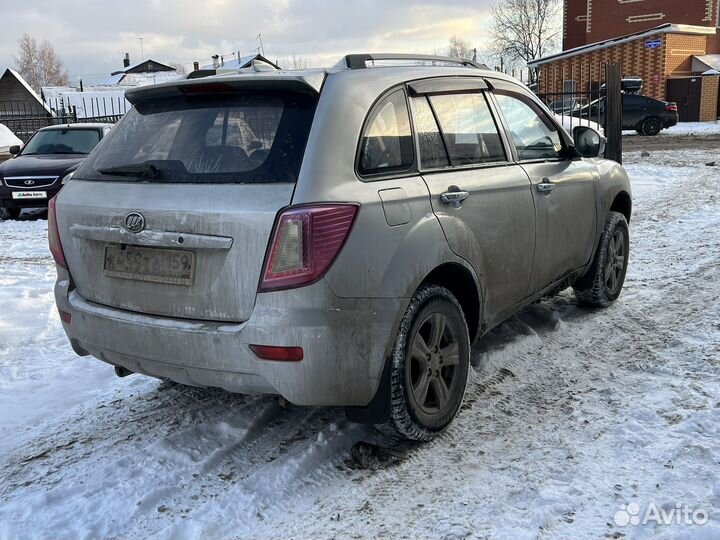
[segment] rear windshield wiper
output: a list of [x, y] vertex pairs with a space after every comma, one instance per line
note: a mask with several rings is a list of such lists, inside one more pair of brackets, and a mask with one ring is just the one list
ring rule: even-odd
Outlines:
[[139, 176], [156, 179], [162, 176], [162, 171], [152, 164], [129, 164], [106, 168], [97, 169], [98, 172], [105, 175], [128, 176]]

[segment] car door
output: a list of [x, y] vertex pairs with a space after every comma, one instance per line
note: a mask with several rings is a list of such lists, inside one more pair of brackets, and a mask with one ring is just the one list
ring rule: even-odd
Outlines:
[[561, 129], [543, 109], [533, 97], [515, 85], [498, 81], [492, 94], [501, 113], [513, 144], [515, 157], [530, 179], [535, 209], [536, 221], [535, 253], [528, 295], [536, 293], [555, 283], [571, 272], [585, 266], [591, 258], [596, 231], [595, 183], [599, 175], [593, 162], [576, 157]]
[[480, 78], [459, 92], [456, 79], [446, 88], [453, 93], [445, 93], [442, 81], [431, 84], [426, 88], [411, 85], [411, 101], [422, 175], [430, 191], [433, 210], [438, 218], [451, 249], [473, 266], [484, 286], [484, 312], [486, 320], [491, 320], [524, 299], [530, 276], [535, 233], [535, 220], [530, 183], [524, 171], [509, 159], [505, 135], [499, 128], [486, 96], [486, 86]]
[[638, 128], [647, 115], [647, 98], [635, 95], [623, 94], [622, 97], [623, 101], [622, 112], [622, 128], [625, 130], [629, 130]]

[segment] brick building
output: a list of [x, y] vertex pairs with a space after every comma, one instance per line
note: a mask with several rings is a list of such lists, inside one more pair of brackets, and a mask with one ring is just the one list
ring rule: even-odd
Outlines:
[[597, 88], [603, 79], [602, 69], [604, 63], [621, 63], [624, 77], [641, 77], [644, 82], [643, 94], [659, 99], [678, 102], [682, 121], [704, 121], [717, 119], [720, 106], [720, 77], [712, 71], [720, 72], [720, 0], [564, 0], [564, 15], [563, 52], [531, 62], [529, 66], [538, 70], [539, 89], [541, 93], [569, 91], [585, 91]]
[[714, 28], [720, 26], [720, 0], [564, 0], [563, 41], [563, 51], [585, 45], [640, 32], [668, 23], [696, 26], [708, 26]]

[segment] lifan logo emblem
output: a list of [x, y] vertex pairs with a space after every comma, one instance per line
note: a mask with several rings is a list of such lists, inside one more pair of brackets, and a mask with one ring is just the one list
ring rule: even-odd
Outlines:
[[144, 230], [145, 226], [145, 219], [143, 215], [137, 212], [131, 212], [126, 216], [125, 221], [125, 227], [129, 232], [134, 233], [138, 233]]

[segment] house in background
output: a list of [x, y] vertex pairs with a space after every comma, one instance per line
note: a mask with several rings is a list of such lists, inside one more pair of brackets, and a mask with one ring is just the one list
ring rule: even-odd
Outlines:
[[239, 70], [254, 67], [259, 70], [277, 70], [281, 69], [278, 65], [260, 54], [256, 54], [245, 56], [240, 56], [239, 52], [232, 54], [232, 58], [226, 60], [224, 56], [216, 55], [212, 55], [212, 64], [205, 65], [200, 67], [198, 62], [194, 62], [194, 70], [188, 76], [188, 78], [197, 78], [210, 76], [220, 74], [237, 72]]
[[624, 77], [640, 77], [644, 80], [643, 94], [658, 99], [677, 102], [681, 121], [709, 121], [719, 117], [720, 103], [720, 0], [564, 0], [563, 52], [533, 61], [527, 64], [538, 71], [540, 93], [596, 90], [603, 79], [602, 66], [606, 63], [621, 63]]
[[98, 85], [88, 86], [83, 86], [81, 81], [80, 87], [61, 86], [63, 87], [42, 87], [42, 98], [55, 114], [62, 115], [71, 113], [79, 119], [93, 119], [97, 121], [110, 122], [116, 121], [130, 109], [131, 105], [125, 98], [125, 91], [130, 88], [165, 82], [176, 79], [181, 76], [174, 67], [149, 59], [134, 65], [130, 66], [130, 55], [126, 53], [123, 60], [123, 69], [112, 72], [110, 76]]
[[111, 76], [102, 82], [101, 86], [135, 87], [161, 83], [177, 79], [180, 75], [174, 67], [158, 62], [152, 59], [145, 60], [134, 65], [130, 65], [130, 56], [126, 52], [123, 62], [123, 69], [111, 73]]
[[21, 139], [25, 140], [38, 129], [47, 125], [49, 121], [53, 116], [52, 110], [50, 109], [17, 71], [7, 68], [0, 78], [0, 122], [6, 126]]

